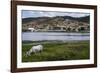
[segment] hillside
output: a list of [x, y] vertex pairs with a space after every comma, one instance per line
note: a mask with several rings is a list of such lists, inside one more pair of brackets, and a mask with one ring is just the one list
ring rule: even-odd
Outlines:
[[85, 31], [89, 31], [90, 24], [89, 26], [90, 21], [88, 20], [90, 20], [90, 16], [82, 17], [78, 18], [67, 16], [57, 16], [55, 17], [43, 17], [29, 18], [23, 18], [22, 21], [22, 30], [25, 31], [63, 31], [70, 32], [68, 31], [74, 32]]

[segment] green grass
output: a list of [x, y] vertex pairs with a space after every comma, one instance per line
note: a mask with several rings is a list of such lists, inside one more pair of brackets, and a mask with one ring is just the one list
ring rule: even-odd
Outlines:
[[[64, 42], [60, 43], [58, 42], [48, 43], [42, 44], [43, 46], [43, 51], [35, 54], [34, 53], [30, 54], [32, 55], [27, 57], [25, 55], [27, 50], [28, 51], [33, 45], [32, 44], [28, 45], [23, 44], [22, 47], [22, 62], [31, 62], [46, 61], [52, 61], [67, 60], [78, 60], [85, 59], [89, 59], [89, 41], [80, 41], [74, 42], [75, 41], [71, 42]], [[33, 43], [34, 45], [36, 44], [34, 43]]]

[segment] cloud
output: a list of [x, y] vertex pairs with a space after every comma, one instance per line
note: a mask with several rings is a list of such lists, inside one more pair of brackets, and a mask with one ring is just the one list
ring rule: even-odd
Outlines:
[[86, 13], [72, 12], [58, 12], [44, 11], [38, 11], [26, 10], [22, 10], [22, 18], [33, 17], [48, 17], [61, 16], [65, 16], [78, 17], [88, 16], [89, 14], [90, 13]]

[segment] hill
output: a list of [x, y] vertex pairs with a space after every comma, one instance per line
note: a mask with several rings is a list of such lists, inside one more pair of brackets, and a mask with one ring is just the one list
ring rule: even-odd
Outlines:
[[[57, 16], [55, 17], [43, 17], [29, 18], [23, 18], [22, 21], [22, 27], [23, 31], [29, 31], [27, 30], [38, 31], [68, 31], [66, 32], [71, 31], [75, 32], [74, 31], [76, 32], [77, 30], [77, 32], [82, 31], [89, 31], [90, 24], [89, 26], [90, 20], [90, 16], [80, 17], [77, 18], [68, 16]], [[35, 29], [32, 29], [33, 27]], [[29, 29], [30, 27], [31, 29]]]

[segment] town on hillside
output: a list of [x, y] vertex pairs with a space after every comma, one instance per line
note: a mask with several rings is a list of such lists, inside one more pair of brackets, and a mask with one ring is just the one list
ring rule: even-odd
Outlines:
[[30, 18], [23, 18], [22, 21], [22, 31], [25, 32], [52, 32], [53, 31], [60, 32], [64, 31], [62, 32], [89, 32], [90, 28], [90, 26], [89, 22], [90, 16], [88, 16], [77, 18], [66, 16], [58, 16], [54, 17], [44, 17]]

